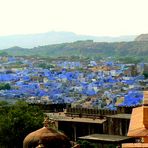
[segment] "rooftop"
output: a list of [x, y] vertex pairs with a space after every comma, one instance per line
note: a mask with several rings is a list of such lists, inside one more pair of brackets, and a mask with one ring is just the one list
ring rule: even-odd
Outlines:
[[46, 113], [46, 115], [50, 117], [51, 118], [52, 118], [57, 121], [73, 122], [90, 123], [92, 123], [101, 124], [103, 123], [107, 120], [105, 119], [101, 119], [87, 118], [72, 117], [69, 117], [65, 116], [64, 112], [59, 112], [61, 113]]
[[122, 119], [130, 119], [131, 118], [131, 114], [117, 114], [113, 115], [107, 115], [107, 117], [115, 118]]
[[95, 141], [99, 141], [112, 142], [120, 142], [125, 140], [130, 139], [130, 137], [124, 136], [115, 135], [101, 134], [94, 134], [90, 135], [81, 137], [78, 138], [80, 139], [91, 140]]
[[137, 137], [143, 137], [148, 136], [148, 128], [147, 130], [148, 126], [148, 105], [147, 107], [148, 103], [148, 91], [145, 91], [144, 93], [143, 106], [139, 107], [133, 109], [130, 123], [128, 134], [128, 136]]

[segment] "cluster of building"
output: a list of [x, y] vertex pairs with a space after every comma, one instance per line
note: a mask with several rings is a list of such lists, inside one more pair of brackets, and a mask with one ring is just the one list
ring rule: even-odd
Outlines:
[[[46, 113], [46, 115], [55, 121], [56, 128], [66, 134], [70, 140], [75, 141], [79, 140], [81, 141], [85, 140], [91, 143], [95, 143], [99, 147], [119, 146], [123, 143], [135, 142], [140, 138], [135, 138], [127, 137], [128, 130], [131, 116], [131, 111], [133, 107], [141, 105], [143, 98], [143, 90], [146, 90], [148, 86], [148, 81], [143, 74], [148, 72], [148, 65], [143, 63], [135, 64], [125, 64], [117, 62], [97, 61], [99, 62], [86, 60], [77, 61], [57, 59], [49, 61], [47, 59], [23, 57], [0, 57], [0, 84], [9, 84], [11, 89], [0, 89], [0, 99], [25, 99], [30, 105], [43, 105], [46, 109], [50, 104], [50, 108], [61, 108], [57, 105], [70, 104], [64, 112], [54, 112]], [[47, 129], [51, 136], [49, 129], [44, 128], [41, 129], [41, 136], [43, 131]], [[141, 125], [141, 117], [140, 120], [140, 125], [137, 120], [137, 126], [135, 132], [136, 132], [138, 126]], [[38, 143], [39, 146], [45, 143]], [[146, 94], [144, 98], [147, 98]], [[140, 113], [141, 111], [136, 112]]]
[[148, 82], [142, 74], [145, 69], [145, 64], [126, 64], [110, 62], [102, 61], [97, 62], [95, 61], [64, 61], [57, 59], [51, 63], [53, 66], [52, 68], [46, 69], [36, 66], [40, 63], [46, 63], [46, 60], [42, 59], [21, 57], [1, 57], [0, 60], [0, 83], [9, 83], [12, 89], [8, 90], [0, 90], [0, 97], [7, 99], [26, 99], [27, 102], [31, 103], [54, 104], [61, 104], [66, 103], [70, 104], [74, 107], [105, 109], [115, 110], [117, 106], [132, 106], [140, 104], [142, 100], [143, 96], [142, 90], [148, 87]]

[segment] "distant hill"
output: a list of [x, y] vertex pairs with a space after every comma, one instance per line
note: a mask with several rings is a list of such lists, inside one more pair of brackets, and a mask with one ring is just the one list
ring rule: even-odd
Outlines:
[[15, 46], [19, 46], [25, 48], [31, 48], [41, 45], [39, 46], [47, 45], [63, 43], [68, 42], [73, 42], [79, 40], [93, 40], [97, 42], [115, 42], [128, 41], [132, 41], [137, 37], [135, 36], [121, 36], [117, 37], [99, 36], [94, 36], [84, 35], [80, 35], [70, 32], [57, 32], [51, 31], [53, 32], [41, 33], [37, 34], [19, 35], [4, 36], [0, 36], [0, 49], [4, 49], [9, 48]]
[[30, 56], [35, 56], [50, 57], [69, 56], [75, 56], [94, 57], [110, 57], [108, 56], [115, 57], [128, 57], [126, 56], [132, 57], [136, 57], [146, 59], [148, 59], [148, 42], [139, 42], [135, 41], [131, 42], [116, 42], [112, 43], [100, 42], [93, 42], [92, 40], [88, 40], [86, 41], [78, 41], [70, 43], [55, 44], [53, 45], [39, 46], [34, 48], [28, 49], [26, 48], [14, 47], [4, 50], [2, 51], [4, 51], [10, 55], [17, 56], [25, 56], [23, 55]]
[[136, 41], [148, 41], [148, 34], [142, 34], [138, 36], [137, 36], [135, 40]]

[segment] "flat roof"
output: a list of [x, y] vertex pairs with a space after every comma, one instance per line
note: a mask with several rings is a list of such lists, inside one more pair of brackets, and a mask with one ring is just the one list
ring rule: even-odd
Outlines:
[[131, 118], [131, 114], [117, 114], [113, 115], [107, 115], [106, 117], [114, 118], [125, 119], [130, 119]]
[[74, 117], [64, 116], [66, 115], [62, 112], [58, 113], [44, 113], [48, 116], [50, 117], [48, 118], [52, 118], [56, 121], [72, 122], [86, 123], [90, 123], [101, 124], [105, 122], [107, 120], [105, 119], [96, 119], [98, 118], [94, 119], [92, 118], [88, 118], [80, 117], [82, 118], [78, 117]]
[[98, 119], [84, 118], [80, 118], [72, 117], [70, 118], [60, 119], [56, 119], [57, 121], [61, 121], [74, 122], [88, 123], [95, 123], [98, 124], [96, 123], [101, 124], [103, 123], [107, 120], [105, 119]]
[[113, 142], [118, 142], [126, 140], [131, 138], [132, 137], [123, 136], [115, 135], [101, 134], [91, 134], [93, 135], [82, 136], [84, 137], [79, 137], [79, 139], [89, 140], [98, 141]]

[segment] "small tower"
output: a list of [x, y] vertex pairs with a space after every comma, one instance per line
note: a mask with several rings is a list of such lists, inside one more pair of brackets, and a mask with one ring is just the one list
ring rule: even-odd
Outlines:
[[132, 143], [122, 144], [122, 148], [135, 148], [139, 147], [148, 148], [148, 91], [144, 91], [144, 94], [143, 103], [141, 107], [137, 107], [133, 109], [131, 117], [130, 124], [128, 132], [128, 136], [137, 138], [142, 139], [137, 143]]

